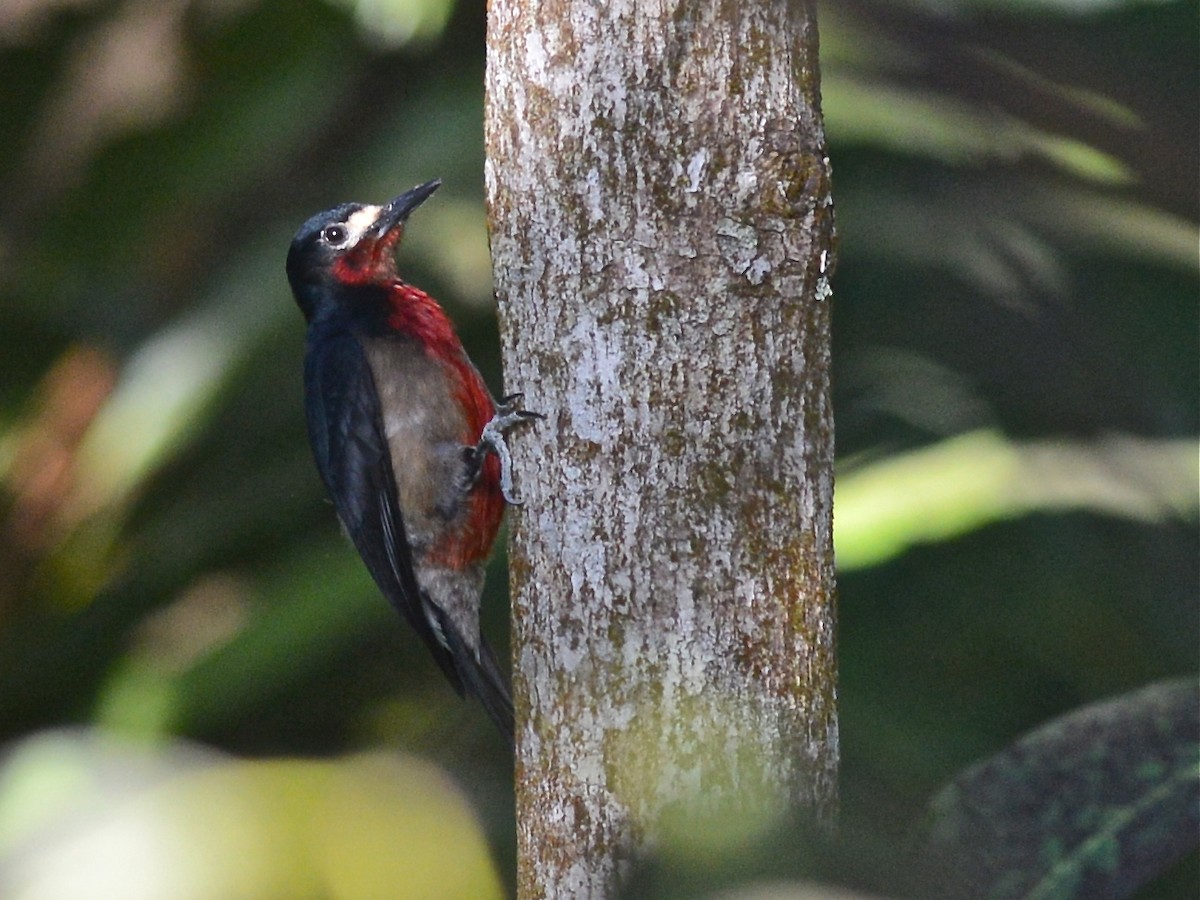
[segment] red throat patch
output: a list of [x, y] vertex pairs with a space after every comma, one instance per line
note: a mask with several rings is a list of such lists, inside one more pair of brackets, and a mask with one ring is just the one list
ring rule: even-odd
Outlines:
[[378, 239], [365, 237], [333, 262], [333, 275], [339, 281], [348, 285], [376, 284], [383, 285], [396, 280], [397, 274], [394, 251], [403, 234], [403, 226], [397, 226]]

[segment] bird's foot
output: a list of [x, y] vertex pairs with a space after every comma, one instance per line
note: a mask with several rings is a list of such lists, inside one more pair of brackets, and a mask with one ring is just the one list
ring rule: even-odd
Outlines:
[[482, 467], [482, 462], [488, 451], [495, 453], [500, 463], [500, 488], [505, 501], [512, 505], [521, 505], [523, 501], [514, 494], [512, 482], [512, 460], [504, 435], [507, 430], [524, 422], [535, 419], [545, 419], [544, 415], [521, 408], [519, 403], [524, 394], [516, 393], [501, 398], [493, 417], [485, 426], [473, 451], [478, 466]]

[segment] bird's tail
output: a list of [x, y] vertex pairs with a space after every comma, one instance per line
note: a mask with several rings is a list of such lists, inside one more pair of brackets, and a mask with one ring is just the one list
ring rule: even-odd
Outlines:
[[470, 691], [476, 695], [511, 748], [515, 746], [514, 708], [512, 698], [494, 654], [487, 642], [481, 640], [478, 664], [467, 666], [471, 671], [465, 675], [464, 679]]
[[512, 699], [495, 655], [486, 641], [480, 636], [478, 655], [469, 647], [446, 617], [440, 615], [442, 630], [458, 676], [467, 693], [478, 699], [510, 747], [515, 746], [514, 708]]

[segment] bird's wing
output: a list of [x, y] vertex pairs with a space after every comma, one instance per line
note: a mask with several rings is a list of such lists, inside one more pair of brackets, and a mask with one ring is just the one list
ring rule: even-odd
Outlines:
[[428, 610], [415, 575], [412, 556], [397, 498], [397, 491], [373, 376], [362, 345], [352, 334], [327, 335], [309, 344], [305, 366], [307, 415], [310, 437], [318, 468], [344, 527], [381, 591], [423, 639], [443, 673], [461, 695], [464, 691], [463, 680], [455, 663], [455, 649], [444, 630], [448, 623], [438, 610]]

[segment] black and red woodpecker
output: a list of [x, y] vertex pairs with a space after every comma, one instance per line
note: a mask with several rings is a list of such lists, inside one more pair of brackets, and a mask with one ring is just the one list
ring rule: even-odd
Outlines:
[[286, 270], [294, 296], [307, 321], [305, 389], [308, 432], [319, 472], [345, 529], [381, 591], [424, 640], [440, 668], [458, 692], [476, 696], [509, 742], [513, 735], [513, 704], [496, 660], [480, 632], [479, 611], [485, 563], [497, 533], [506, 501], [513, 502], [504, 429], [536, 415], [517, 408], [515, 395], [496, 405], [443, 310], [433, 298], [398, 277], [394, 255], [409, 215], [441, 185], [437, 180], [413, 188], [382, 207], [349, 202], [312, 217], [300, 228], [289, 249]]

